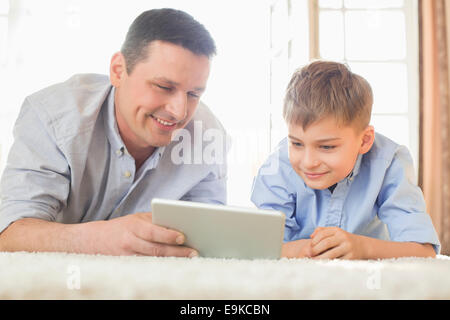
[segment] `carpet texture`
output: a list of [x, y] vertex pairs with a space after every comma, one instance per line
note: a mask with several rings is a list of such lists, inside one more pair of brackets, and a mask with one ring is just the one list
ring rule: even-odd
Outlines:
[[319, 261], [308, 259], [246, 260], [193, 258], [124, 257], [54, 253], [28, 253], [22, 252], [12, 253], [0, 252], [0, 299], [196, 299], [200, 300], [217, 299], [399, 299], [450, 299], [450, 258], [446, 256], [439, 256], [435, 259], [427, 258], [409, 258], [363, 261], [326, 260]]

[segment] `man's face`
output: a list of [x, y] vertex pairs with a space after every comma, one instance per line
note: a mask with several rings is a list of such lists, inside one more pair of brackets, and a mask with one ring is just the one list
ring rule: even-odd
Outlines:
[[315, 189], [325, 189], [337, 183], [349, 175], [355, 164], [359, 154], [367, 152], [373, 144], [374, 131], [371, 125], [359, 134], [353, 126], [338, 126], [335, 119], [328, 117], [311, 124], [304, 131], [301, 125], [291, 124], [288, 125], [289, 138], [289, 159], [292, 166], [296, 172], [304, 181], [308, 187]]
[[190, 121], [197, 107], [200, 97], [206, 86], [210, 68], [210, 62], [208, 57], [201, 55], [197, 55], [182, 47], [171, 43], [160, 41], [154, 41], [149, 46], [149, 51], [147, 59], [136, 64], [130, 75], [126, 73], [124, 56], [120, 52], [113, 56], [111, 64], [111, 82], [116, 87], [115, 104], [115, 113], [120, 133], [126, 145], [138, 150], [148, 148], [168, 145], [171, 141], [171, 137], [174, 130], [182, 128]]

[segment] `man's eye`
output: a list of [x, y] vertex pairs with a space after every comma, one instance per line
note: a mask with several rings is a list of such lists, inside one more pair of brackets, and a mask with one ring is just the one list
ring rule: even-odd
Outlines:
[[171, 91], [171, 88], [170, 87], [166, 87], [161, 85], [156, 85], [157, 87], [165, 91]]
[[195, 98], [199, 98], [200, 96], [197, 94], [192, 92], [188, 92], [188, 95], [191, 97]]
[[299, 147], [303, 146], [303, 144], [299, 142], [295, 142], [291, 141], [292, 145], [297, 146], [295, 147]]

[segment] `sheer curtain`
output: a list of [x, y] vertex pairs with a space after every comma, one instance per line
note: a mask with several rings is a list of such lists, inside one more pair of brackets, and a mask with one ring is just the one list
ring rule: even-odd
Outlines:
[[450, 127], [450, 84], [449, 80], [450, 36], [450, 3], [445, 0], [420, 0], [420, 29], [421, 39], [420, 43], [421, 87], [421, 119], [420, 123], [421, 139], [419, 170], [419, 183], [423, 189], [428, 209], [440, 238], [442, 246], [441, 254], [450, 254]]

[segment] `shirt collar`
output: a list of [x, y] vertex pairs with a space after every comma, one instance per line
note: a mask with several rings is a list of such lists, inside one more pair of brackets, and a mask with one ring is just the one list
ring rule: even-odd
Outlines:
[[106, 104], [104, 111], [104, 123], [106, 130], [106, 134], [113, 151], [117, 153], [122, 152], [122, 153], [126, 151], [126, 148], [120, 135], [119, 132], [115, 116], [114, 99], [115, 93], [115, 89], [113, 86], [105, 102]]
[[[131, 157], [120, 135], [115, 115], [115, 89], [112, 85], [112, 88], [106, 100], [105, 101], [106, 105], [104, 111], [104, 125], [106, 129], [106, 134], [112, 149], [115, 154], [120, 155], [124, 153]], [[160, 160], [165, 149], [165, 146], [161, 147], [157, 147], [150, 157], [146, 160], [142, 166], [142, 169], [150, 169], [155, 168], [158, 164]]]
[[353, 178], [359, 173], [362, 159], [362, 154], [359, 154], [357, 158], [356, 162], [352, 171], [348, 177], [349, 178]]

